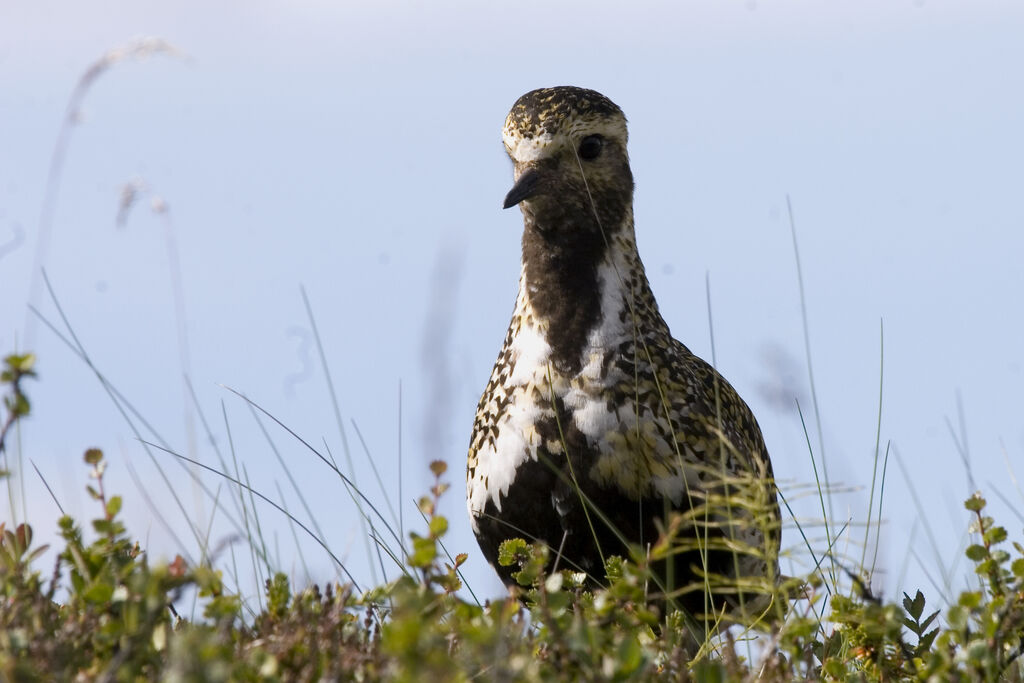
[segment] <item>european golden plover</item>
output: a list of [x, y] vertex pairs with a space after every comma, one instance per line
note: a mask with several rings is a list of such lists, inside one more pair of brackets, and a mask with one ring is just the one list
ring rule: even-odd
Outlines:
[[552, 566], [586, 572], [595, 586], [604, 580], [604, 560], [611, 555], [629, 556], [629, 549], [645, 553], [676, 512], [674, 556], [653, 562], [653, 600], [671, 600], [695, 614], [726, 611], [735, 614], [744, 597], [764, 597], [763, 581], [778, 578], [779, 512], [771, 464], [756, 418], [731, 385], [714, 369], [672, 336], [658, 309], [636, 247], [632, 205], [634, 184], [628, 158], [626, 118], [620, 108], [600, 93], [574, 86], [532, 90], [514, 103], [503, 128], [504, 145], [514, 164], [515, 183], [503, 202], [505, 209], [519, 204], [524, 220], [519, 292], [505, 341], [477, 409], [468, 456], [467, 497], [472, 526], [485, 556], [509, 585], [514, 568], [496, 566], [500, 542], [516, 537], [549, 545]]

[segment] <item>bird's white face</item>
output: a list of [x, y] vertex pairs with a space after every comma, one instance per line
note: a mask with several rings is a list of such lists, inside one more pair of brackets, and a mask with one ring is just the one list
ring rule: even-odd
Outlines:
[[604, 204], [611, 218], [620, 218], [631, 199], [632, 179], [628, 161], [626, 119], [621, 109], [605, 96], [595, 91], [568, 86], [536, 89], [520, 97], [510, 110], [503, 128], [503, 140], [506, 151], [515, 165], [515, 185], [505, 198], [505, 208], [521, 204], [526, 216], [543, 216], [542, 222], [550, 225], [558, 222], [558, 214], [570, 215], [575, 209], [585, 215], [593, 203]]
[[507, 152], [514, 165], [515, 185], [506, 197], [505, 208], [522, 203], [524, 212], [533, 213], [543, 205], [577, 206], [585, 211], [592, 200], [600, 202], [605, 194], [616, 195], [620, 205], [632, 191], [632, 179], [628, 165], [626, 121], [621, 112], [589, 112], [585, 113], [557, 111], [545, 116], [526, 120], [514, 110], [507, 119], [503, 132], [503, 141]]
[[547, 130], [536, 130], [524, 131], [510, 115], [506, 121], [503, 131], [503, 140], [506, 151], [518, 170], [522, 165], [564, 155], [570, 158], [579, 156], [578, 148], [581, 142], [588, 137], [596, 135], [607, 141], [616, 142], [624, 152], [627, 141], [626, 121], [623, 116], [594, 115], [562, 120], [554, 132]]

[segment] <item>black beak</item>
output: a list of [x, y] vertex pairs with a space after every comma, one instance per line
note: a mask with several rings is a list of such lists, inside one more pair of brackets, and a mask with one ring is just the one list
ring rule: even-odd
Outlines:
[[516, 205], [523, 201], [532, 197], [540, 193], [542, 189], [542, 176], [535, 168], [528, 168], [519, 178], [504, 199], [503, 208], [506, 209]]

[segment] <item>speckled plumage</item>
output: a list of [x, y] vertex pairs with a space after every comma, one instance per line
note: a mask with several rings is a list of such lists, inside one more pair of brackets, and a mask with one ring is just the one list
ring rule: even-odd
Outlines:
[[485, 555], [508, 584], [511, 570], [497, 566], [497, 548], [504, 539], [516, 537], [546, 542], [560, 566], [586, 571], [596, 583], [604, 579], [603, 557], [628, 554], [626, 543], [645, 548], [657, 539], [660, 524], [676, 511], [685, 517], [672, 568], [656, 563], [661, 587], [692, 612], [702, 614], [707, 606], [735, 608], [736, 594], [723, 580], [711, 581], [713, 602], [707, 602], [698, 577], [705, 572], [721, 578], [777, 577], [778, 511], [770, 461], [759, 428], [748, 406], [715, 370], [674, 339], [659, 312], [635, 244], [632, 208], [633, 181], [628, 160], [626, 122], [622, 111], [602, 94], [581, 88], [559, 87], [532, 91], [517, 100], [502, 130], [505, 146], [514, 163], [516, 182], [505, 205], [520, 204], [524, 219], [522, 270], [514, 313], [503, 346], [477, 409], [468, 456], [467, 494], [471, 523]]

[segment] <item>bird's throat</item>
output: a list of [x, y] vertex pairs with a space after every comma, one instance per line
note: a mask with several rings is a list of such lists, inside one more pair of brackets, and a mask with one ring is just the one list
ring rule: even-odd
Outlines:
[[550, 346], [552, 360], [558, 369], [571, 375], [580, 371], [582, 353], [590, 331], [602, 320], [600, 285], [597, 269], [607, 253], [607, 243], [600, 234], [585, 226], [568, 226], [563, 223], [547, 228], [528, 217], [525, 222], [523, 241], [523, 262], [525, 295], [530, 307], [545, 331], [546, 340]]

